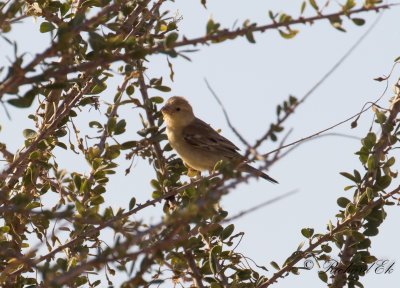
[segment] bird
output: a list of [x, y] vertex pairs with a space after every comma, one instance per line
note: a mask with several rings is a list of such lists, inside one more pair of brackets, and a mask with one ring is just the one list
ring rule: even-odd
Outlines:
[[275, 184], [279, 183], [276, 180], [259, 170], [246, 163], [246, 159], [238, 152], [239, 148], [226, 138], [221, 135], [208, 124], [195, 116], [192, 107], [184, 97], [174, 96], [169, 98], [161, 110], [166, 126], [166, 132], [170, 145], [179, 155], [186, 166], [198, 171], [212, 171], [216, 163], [221, 160], [242, 162], [242, 166], [239, 166], [239, 170], [245, 172], [254, 174]]

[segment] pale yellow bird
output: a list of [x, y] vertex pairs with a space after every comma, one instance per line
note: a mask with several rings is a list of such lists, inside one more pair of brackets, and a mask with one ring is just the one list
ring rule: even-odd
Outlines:
[[[161, 110], [166, 124], [166, 130], [169, 142], [173, 149], [179, 154], [185, 165], [198, 171], [212, 170], [217, 162], [221, 160], [230, 161], [234, 160], [245, 161], [244, 157], [238, 153], [239, 148], [212, 128], [210, 125], [199, 119], [194, 115], [192, 107], [186, 99], [182, 97], [175, 96], [168, 99], [165, 105]], [[247, 164], [242, 164], [239, 169], [244, 172], [253, 173], [273, 183], [278, 183], [277, 181], [261, 171]]]

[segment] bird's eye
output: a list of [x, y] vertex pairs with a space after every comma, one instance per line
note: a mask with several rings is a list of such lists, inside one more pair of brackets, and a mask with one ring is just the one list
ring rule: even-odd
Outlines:
[[181, 110], [178, 106], [176, 109], [176, 111], [180, 111]]

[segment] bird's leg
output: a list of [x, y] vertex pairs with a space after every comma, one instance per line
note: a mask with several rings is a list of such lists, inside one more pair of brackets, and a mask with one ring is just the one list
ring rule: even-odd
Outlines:
[[188, 168], [187, 176], [192, 180], [195, 176], [196, 180], [197, 180], [201, 178], [201, 172], [196, 170], [189, 167]]
[[213, 169], [211, 170], [209, 170], [209, 174], [211, 177], [214, 173], [215, 175], [215, 170]]

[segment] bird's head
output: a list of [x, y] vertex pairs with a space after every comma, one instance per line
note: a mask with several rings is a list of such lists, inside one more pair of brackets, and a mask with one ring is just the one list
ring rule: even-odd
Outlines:
[[185, 98], [177, 96], [169, 98], [164, 106], [161, 110], [162, 113], [167, 126], [176, 127], [184, 127], [188, 125], [195, 117], [191, 106]]

